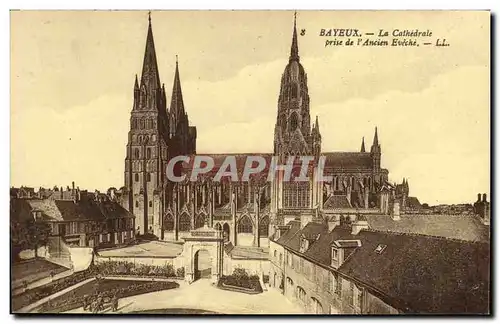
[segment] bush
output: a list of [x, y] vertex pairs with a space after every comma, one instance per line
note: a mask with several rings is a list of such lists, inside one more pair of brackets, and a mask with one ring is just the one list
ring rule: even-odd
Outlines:
[[233, 274], [229, 276], [222, 276], [222, 277], [218, 285], [239, 287], [256, 291], [257, 292], [262, 292], [262, 288], [259, 281], [259, 277], [256, 275], [249, 276], [245, 269], [240, 268], [236, 268], [233, 272]]
[[[105, 261], [97, 264], [98, 272], [105, 276], [108, 275], [127, 275], [140, 276], [163, 277], [170, 278], [175, 277], [179, 277], [179, 269], [175, 270], [171, 264], [168, 264], [160, 266], [156, 265], [152, 265], [136, 264], [132, 262], [120, 261]], [[184, 270], [182, 270], [182, 278], [183, 276]]]
[[176, 272], [178, 278], [179, 277], [184, 277], [185, 275], [185, 268], [183, 267], [179, 268], [178, 268]]
[[[116, 294], [117, 298], [122, 298], [156, 291], [169, 289], [178, 288], [180, 284], [173, 282], [169, 282], [161, 281], [159, 282], [150, 282], [142, 283], [134, 282], [127, 287], [121, 288], [109, 289], [105, 291], [99, 291], [98, 286], [95, 291], [100, 293], [104, 298], [110, 298]], [[85, 295], [78, 296], [77, 297], [73, 291], [73, 294], [70, 293], [63, 298], [59, 298], [49, 301], [41, 306], [38, 310], [39, 312], [50, 313], [58, 313], [63, 312], [80, 307], [83, 307]]]

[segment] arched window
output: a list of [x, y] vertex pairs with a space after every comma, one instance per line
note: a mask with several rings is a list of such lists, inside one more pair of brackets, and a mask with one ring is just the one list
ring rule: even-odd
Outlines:
[[249, 217], [247, 216], [243, 216], [238, 223], [237, 232], [240, 233], [251, 233], [253, 232], [253, 228], [252, 223]]
[[189, 231], [191, 227], [191, 223], [188, 214], [184, 213], [180, 216], [179, 223], [179, 231], [184, 232]]
[[269, 218], [267, 215], [260, 220], [259, 227], [259, 233], [260, 237], [268, 237], [269, 235]]
[[291, 97], [293, 98], [297, 98], [297, 85], [295, 84], [291, 84]]
[[167, 214], [164, 219], [164, 229], [168, 231], [173, 231], [174, 229], [174, 220], [172, 215], [171, 214]]
[[313, 297], [311, 300], [312, 309], [315, 314], [323, 314], [323, 308], [321, 304], [317, 299]]
[[133, 118], [135, 119], [132, 119], [132, 129], [137, 129], [137, 119]]
[[203, 215], [199, 215], [195, 220], [195, 229], [199, 228], [204, 227], [205, 221], [205, 217]]
[[290, 131], [294, 131], [298, 126], [298, 117], [297, 113], [293, 112], [290, 118]]
[[304, 289], [302, 287], [298, 286], [297, 287], [297, 297], [304, 305], [306, 302], [306, 293]]
[[141, 89], [140, 102], [140, 107], [143, 108], [146, 106], [146, 89], [144, 85], [143, 85]]
[[151, 180], [151, 173], [147, 173], [147, 182], [150, 182]]
[[137, 200], [135, 203], [135, 207], [139, 207], [139, 203]]
[[152, 156], [151, 152], [152, 154], [152, 149], [148, 147], [146, 153], [146, 155], [147, 159], [151, 159], [151, 154]]
[[135, 148], [134, 153], [134, 157], [137, 159], [141, 158], [140, 157], [140, 152], [138, 148]]
[[274, 258], [278, 257], [277, 256], [277, 250], [274, 250]]
[[136, 173], [134, 177], [135, 177], [135, 182], [138, 182], [139, 180], [139, 175]]
[[149, 207], [153, 207], [153, 202], [151, 201], [149, 201]]
[[144, 129], [145, 127], [145, 120], [144, 119], [140, 119], [140, 129]]

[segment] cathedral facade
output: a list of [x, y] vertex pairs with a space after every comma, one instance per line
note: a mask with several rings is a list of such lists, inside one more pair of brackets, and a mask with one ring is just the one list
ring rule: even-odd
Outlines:
[[[120, 199], [123, 206], [136, 216], [137, 234], [151, 233], [163, 240], [179, 241], [193, 229], [207, 226], [222, 230], [227, 243], [260, 247], [268, 244], [268, 237], [280, 226], [292, 219], [313, 220], [331, 215], [354, 214], [361, 212], [388, 213], [396, 199], [393, 185], [388, 183], [388, 170], [381, 168], [381, 149], [376, 128], [370, 150], [366, 150], [363, 138], [360, 151], [350, 152], [323, 152], [319, 120], [317, 116], [311, 124], [307, 74], [300, 61], [296, 22], [294, 22], [289, 60], [282, 75], [278, 96], [277, 118], [274, 131], [273, 152], [251, 154], [262, 156], [268, 161], [275, 156], [281, 164], [285, 164], [289, 156], [314, 156], [308, 176], [310, 180], [305, 182], [283, 181], [283, 174], [278, 172], [272, 182], [257, 176], [245, 181], [213, 181], [213, 176], [227, 155], [236, 156], [237, 165], [244, 165], [246, 155], [226, 153], [209, 155], [215, 160], [215, 169], [195, 182], [188, 181], [177, 183], [170, 182], [166, 176], [166, 166], [169, 160], [178, 155], [196, 156], [196, 127], [190, 126], [182, 95], [180, 72], [177, 60], [169, 107], [164, 85], [160, 81], [150, 17], [149, 22], [141, 79], [136, 76], [125, 161], [124, 186], [119, 191]], [[326, 182], [315, 181], [320, 155], [325, 158], [323, 174], [331, 177], [332, 181]], [[180, 165], [175, 172], [183, 172], [186, 166]]]

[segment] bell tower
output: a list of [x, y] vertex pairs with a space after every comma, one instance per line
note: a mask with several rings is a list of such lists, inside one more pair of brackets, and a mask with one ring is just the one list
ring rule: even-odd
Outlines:
[[160, 82], [150, 14], [148, 20], [148, 29], [141, 77], [140, 81], [135, 76], [133, 107], [131, 113], [125, 164], [125, 188], [128, 194], [128, 210], [136, 216], [136, 230], [141, 234], [152, 232], [156, 234], [161, 234], [162, 194], [162, 189], [165, 178], [164, 172], [167, 160], [168, 124], [165, 89]]

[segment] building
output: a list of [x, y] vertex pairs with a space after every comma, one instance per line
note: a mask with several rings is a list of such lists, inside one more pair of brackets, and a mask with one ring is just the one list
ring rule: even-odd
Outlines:
[[[311, 124], [309, 91], [306, 72], [300, 61], [296, 22], [294, 22], [289, 60], [282, 75], [278, 96], [278, 105], [272, 152], [241, 154], [222, 153], [209, 155], [215, 160], [215, 170], [196, 182], [173, 183], [167, 180], [165, 173], [166, 165], [171, 158], [180, 155], [196, 155], [197, 128], [190, 125], [182, 94], [179, 64], [177, 59], [170, 104], [168, 108], [164, 85], [160, 81], [150, 16], [148, 27], [141, 79], [135, 78], [130, 125], [125, 161], [124, 186], [116, 192], [123, 207], [136, 216], [136, 229], [140, 234], [152, 233], [162, 240], [179, 240], [191, 230], [203, 227], [206, 222], [209, 227], [223, 230], [225, 238], [234, 245], [267, 246], [269, 235], [275, 231], [276, 227], [298, 217], [307, 222], [324, 209], [336, 214], [355, 215], [360, 209], [370, 213], [388, 214], [396, 210], [399, 215], [399, 202], [395, 198], [394, 187], [388, 183], [388, 170], [381, 167], [382, 151], [376, 127], [370, 150], [366, 152], [364, 138], [359, 152], [323, 152], [321, 148], [322, 142], [319, 120], [317, 116]], [[268, 183], [257, 177], [237, 182], [227, 181], [213, 182], [213, 175], [221, 165], [224, 158], [234, 154], [240, 166], [248, 155], [260, 155], [268, 161], [276, 156], [283, 165], [289, 156], [315, 156], [308, 174], [310, 182], [283, 182], [283, 173], [278, 173], [275, 179]], [[312, 180], [318, 172], [318, 166], [320, 155], [326, 158], [324, 174], [333, 178], [328, 184]], [[183, 164], [174, 171], [180, 173], [189, 171], [189, 165]]]
[[271, 262], [270, 285], [294, 303], [301, 305], [306, 313], [329, 314], [488, 314], [490, 310], [489, 302], [490, 280], [490, 243], [464, 241], [424, 235], [374, 231], [369, 229], [361, 222], [348, 226], [330, 221], [309, 222], [305, 225], [298, 221], [292, 221], [279, 229], [271, 240], [270, 248]]
[[[76, 247], [97, 247], [101, 248], [127, 244], [134, 241], [135, 236], [134, 227], [134, 216], [122, 207], [116, 200], [113, 195], [109, 196], [98, 192], [90, 193], [75, 187], [73, 183], [71, 188], [49, 189], [41, 188], [38, 192], [34, 192], [29, 198], [23, 198], [11, 197], [10, 216], [11, 228], [21, 230], [28, 220], [32, 220], [49, 223], [51, 227], [51, 232], [48, 242], [48, 253], [51, 258], [62, 258], [69, 257], [69, 248]], [[14, 193], [15, 189], [10, 191]]]

